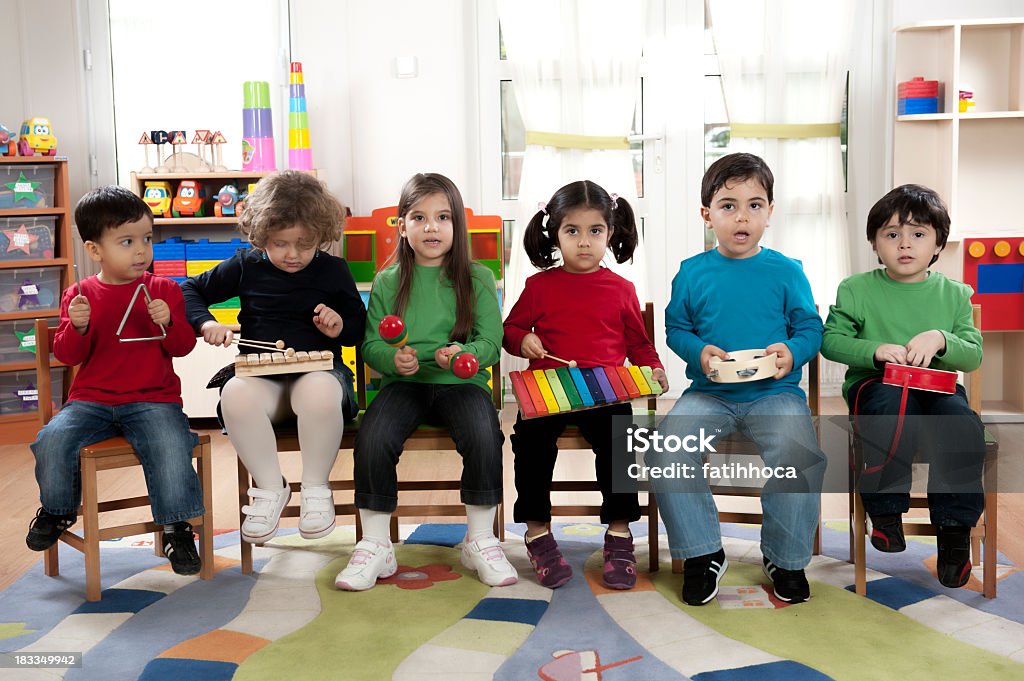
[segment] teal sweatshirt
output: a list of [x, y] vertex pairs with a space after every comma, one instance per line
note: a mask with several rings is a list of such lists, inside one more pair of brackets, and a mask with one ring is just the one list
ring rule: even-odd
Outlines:
[[449, 335], [455, 323], [456, 315], [454, 290], [444, 275], [442, 266], [433, 267], [416, 265], [408, 305], [402, 317], [408, 336], [407, 344], [418, 352], [419, 371], [411, 376], [399, 376], [395, 368], [394, 357], [398, 349], [387, 344], [379, 337], [378, 324], [385, 315], [393, 314], [399, 279], [398, 265], [394, 264], [381, 271], [374, 280], [367, 313], [366, 332], [362, 347], [363, 359], [383, 376], [382, 387], [399, 380], [438, 384], [472, 383], [489, 392], [487, 368], [499, 360], [503, 330], [494, 277], [488, 268], [475, 263], [471, 266], [475, 308], [473, 329], [466, 343], [455, 343], [478, 358], [480, 371], [469, 381], [456, 377], [450, 370], [442, 370], [433, 359], [437, 348], [449, 345]]
[[856, 381], [883, 374], [883, 365], [874, 360], [875, 350], [884, 343], [904, 345], [921, 332], [936, 329], [943, 332], [947, 347], [933, 358], [929, 367], [942, 370], [970, 372], [980, 366], [982, 359], [982, 336], [972, 322], [971, 286], [948, 279], [940, 273], [931, 272], [924, 281], [912, 283], [895, 282], [880, 268], [847, 278], [839, 286], [836, 299], [826, 322], [821, 351], [826, 358], [849, 366], [843, 388], [843, 395], [848, 401], [848, 390]]

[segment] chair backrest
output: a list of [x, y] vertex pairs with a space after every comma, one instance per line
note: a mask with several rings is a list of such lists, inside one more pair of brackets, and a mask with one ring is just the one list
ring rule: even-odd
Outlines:
[[[968, 403], [971, 409], [980, 415], [982, 410], [982, 374], [980, 366], [975, 370], [968, 373], [969, 378], [967, 387], [968, 397]], [[972, 304], [972, 317], [973, 323], [976, 329], [981, 330], [981, 304]]]
[[[53, 415], [53, 399], [51, 381], [51, 364], [50, 357], [54, 336], [58, 327], [49, 327], [46, 319], [36, 319], [34, 325], [36, 349], [36, 381], [38, 410], [41, 426], [45, 426], [51, 419]], [[65, 381], [65, 392], [69, 381]], [[65, 366], [57, 362], [56, 366]]]

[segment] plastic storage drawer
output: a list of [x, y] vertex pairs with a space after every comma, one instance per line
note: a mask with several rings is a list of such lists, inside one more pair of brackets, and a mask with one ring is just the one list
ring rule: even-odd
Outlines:
[[[0, 364], [19, 362], [29, 362], [34, 361], [36, 346], [34, 328], [34, 319], [21, 319], [0, 322]], [[49, 318], [47, 321], [50, 326], [58, 326], [59, 318]]]
[[0, 218], [0, 261], [53, 259], [55, 255], [54, 239], [56, 218], [52, 217], [16, 217], [12, 218]]
[[[21, 371], [0, 373], [0, 415], [26, 414], [38, 411], [38, 393], [36, 387], [36, 374], [34, 370]], [[62, 406], [64, 369], [54, 367], [51, 371], [51, 382], [52, 398], [55, 409]]]
[[0, 209], [37, 208], [54, 207], [55, 165], [38, 165], [6, 164], [0, 166]]
[[60, 268], [15, 268], [0, 271], [0, 312], [7, 313], [43, 309], [57, 309], [60, 302]]

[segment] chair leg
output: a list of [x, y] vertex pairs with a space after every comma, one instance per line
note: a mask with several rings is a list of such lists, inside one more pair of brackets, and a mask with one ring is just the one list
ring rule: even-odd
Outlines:
[[98, 477], [95, 461], [87, 458], [82, 461], [81, 480], [83, 524], [83, 543], [85, 563], [86, 585], [86, 600], [92, 602], [101, 600], [100, 558], [99, 551], [99, 526], [97, 490], [98, 486]]
[[983, 569], [983, 595], [987, 598], [996, 598], [997, 584], [997, 495], [993, 492], [986, 492], [984, 518], [985, 527]]
[[213, 498], [212, 457], [212, 443], [200, 444], [196, 456], [200, 483], [205, 511], [200, 526], [200, 543], [199, 550], [202, 562], [200, 573], [200, 578], [204, 580], [213, 579], [215, 558], [213, 550], [213, 537], [214, 533], [213, 522]]
[[59, 575], [59, 542], [58, 542], [44, 552], [44, 575], [52, 577]]
[[660, 540], [658, 522], [659, 515], [657, 501], [653, 492], [648, 492], [648, 534], [649, 556], [649, 572], [653, 573], [658, 571], [660, 567], [659, 560], [659, 546]]
[[854, 504], [853, 513], [854, 548], [853, 553], [855, 576], [855, 593], [859, 595], [866, 595], [866, 544], [865, 540], [866, 530], [866, 518], [862, 500], [859, 494], [855, 491], [852, 495]]
[[499, 502], [496, 506], [494, 519], [493, 532], [500, 542], [504, 540], [503, 505]]
[[241, 526], [245, 519], [245, 515], [240, 509], [248, 503], [249, 475], [240, 459], [237, 462], [238, 492], [239, 524], [239, 533], [241, 568], [242, 574], [251, 574], [253, 570], [253, 564], [252, 547], [250, 543], [244, 540], [241, 536]]
[[390, 521], [390, 538], [393, 543], [399, 543], [399, 525], [397, 511], [396, 509], [396, 513], [392, 514]]
[[161, 557], [165, 557], [163, 549], [163, 536], [164, 534], [162, 528], [153, 532], [153, 547], [154, 555]]
[[683, 570], [683, 559], [672, 558], [672, 574], [682, 574]]

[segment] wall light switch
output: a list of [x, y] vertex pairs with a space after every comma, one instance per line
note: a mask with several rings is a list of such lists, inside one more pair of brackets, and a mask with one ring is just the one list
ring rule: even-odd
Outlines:
[[418, 61], [416, 56], [401, 56], [395, 58], [395, 76], [398, 78], [416, 78], [418, 75]]

